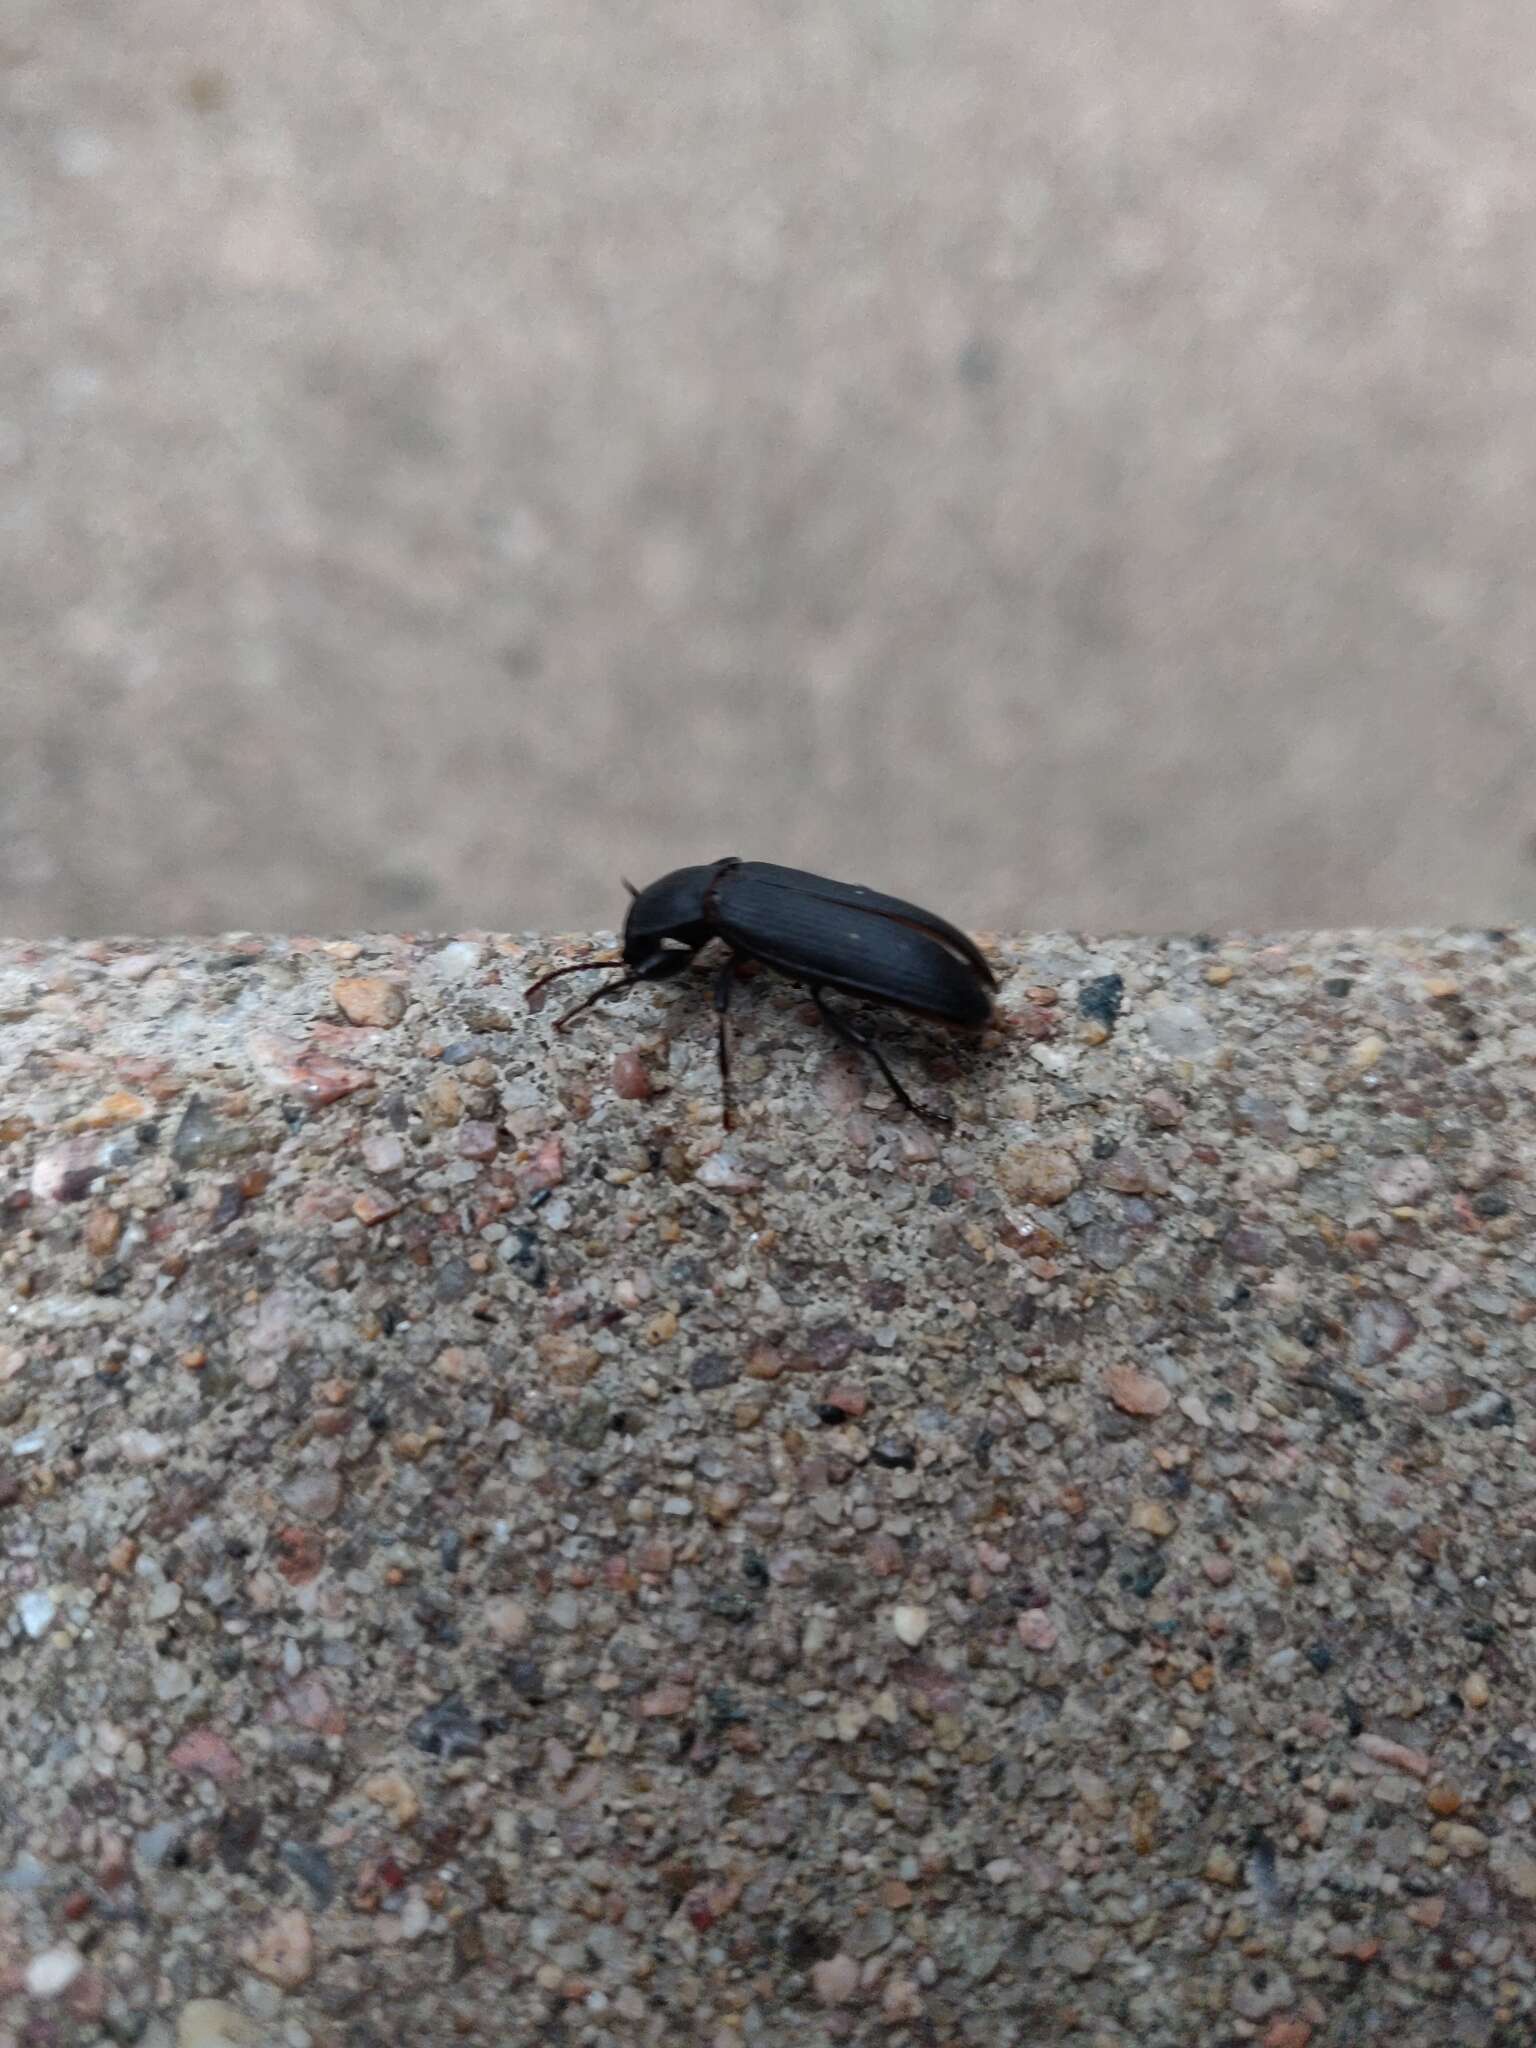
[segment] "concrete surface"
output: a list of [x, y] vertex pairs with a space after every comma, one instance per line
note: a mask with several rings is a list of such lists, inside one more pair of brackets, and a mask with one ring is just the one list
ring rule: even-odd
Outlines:
[[964, 1053], [887, 1018], [880, 1031], [914, 1091], [955, 1113], [942, 1136], [904, 1116], [783, 984], [759, 978], [738, 1005], [739, 1131], [722, 1143], [708, 982], [624, 996], [560, 1037], [521, 1000], [533, 973], [574, 944], [480, 935], [0, 947], [0, 2032], [3, 2048], [641, 2048], [1515, 2048], [1536, 2026], [1536, 934], [1334, 933], [1199, 943], [999, 938], [1000, 1027]]
[[961, 918], [1189, 928], [1339, 921], [1505, 921], [1535, 909], [1536, 581], [1530, 570], [1536, 431], [1536, 215], [1530, 206], [1536, 18], [1517, 0], [1453, 9], [1425, 0], [1047, 0], [1041, 5], [805, 0], [771, 8], [472, 0], [445, 10], [246, 0], [10, 0], [0, 17], [0, 483], [0, 930], [611, 921], [619, 878], [728, 852], [811, 865], [925, 899]]

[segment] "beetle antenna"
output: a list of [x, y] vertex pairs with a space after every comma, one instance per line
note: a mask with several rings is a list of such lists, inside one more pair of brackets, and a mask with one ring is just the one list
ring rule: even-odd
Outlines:
[[624, 887], [632, 899], [637, 898], [640, 892], [627, 878], [621, 877], [622, 886]]
[[532, 983], [525, 991], [525, 1000], [529, 1001], [550, 982], [569, 974], [598, 970], [623, 964], [619, 957], [608, 957], [574, 963], [548, 971]]
[[572, 1020], [611, 994], [616, 993], [646, 979], [643, 975], [636, 973], [627, 973], [603, 985], [556, 1020], [554, 1029], [561, 1030]]

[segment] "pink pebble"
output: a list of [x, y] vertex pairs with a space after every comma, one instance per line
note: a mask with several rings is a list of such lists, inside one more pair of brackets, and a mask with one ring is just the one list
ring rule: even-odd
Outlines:
[[483, 1161], [495, 1158], [498, 1147], [498, 1136], [496, 1126], [489, 1122], [471, 1120], [461, 1125], [458, 1136], [458, 1150], [461, 1157], [471, 1160]]
[[168, 1761], [172, 1768], [185, 1774], [205, 1776], [218, 1783], [230, 1783], [243, 1774], [243, 1765], [227, 1740], [208, 1727], [190, 1730], [170, 1751]]
[[639, 1053], [632, 1048], [619, 1053], [613, 1061], [611, 1078], [614, 1092], [621, 1100], [642, 1101], [649, 1099], [653, 1092], [652, 1082]]
[[1058, 1635], [1056, 1627], [1045, 1610], [1037, 1608], [1027, 1610], [1018, 1616], [1016, 1624], [1018, 1635], [1025, 1647], [1038, 1652], [1048, 1652], [1056, 1646]]

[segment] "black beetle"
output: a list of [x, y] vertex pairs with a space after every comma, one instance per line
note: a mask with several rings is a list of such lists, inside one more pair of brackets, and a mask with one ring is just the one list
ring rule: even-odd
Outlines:
[[824, 989], [895, 1007], [946, 1024], [977, 1029], [992, 1019], [995, 974], [970, 937], [935, 914], [903, 900], [792, 868], [731, 858], [673, 871], [640, 891], [626, 883], [633, 900], [625, 924], [621, 956], [554, 969], [529, 986], [528, 999], [559, 976], [615, 965], [627, 970], [559, 1018], [557, 1030], [606, 996], [641, 982], [667, 980], [686, 970], [698, 952], [717, 939], [731, 954], [714, 980], [724, 1123], [732, 1124], [727, 1012], [734, 980], [745, 962], [759, 962], [807, 988], [824, 1020], [841, 1040], [873, 1059], [900, 1102], [912, 1113], [940, 1123], [950, 1119], [911, 1100], [871, 1038], [825, 1003]]

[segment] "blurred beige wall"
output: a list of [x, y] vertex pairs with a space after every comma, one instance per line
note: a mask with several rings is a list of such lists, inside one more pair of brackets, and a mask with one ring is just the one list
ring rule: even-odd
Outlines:
[[620, 915], [619, 879], [733, 851], [844, 872], [976, 921], [1135, 926], [1509, 919], [1535, 912], [1536, 17], [1524, 0], [1290, 0], [783, 1], [463, 0], [444, 10], [366, 0], [7, 0], [0, 27], [0, 929], [575, 923]]

